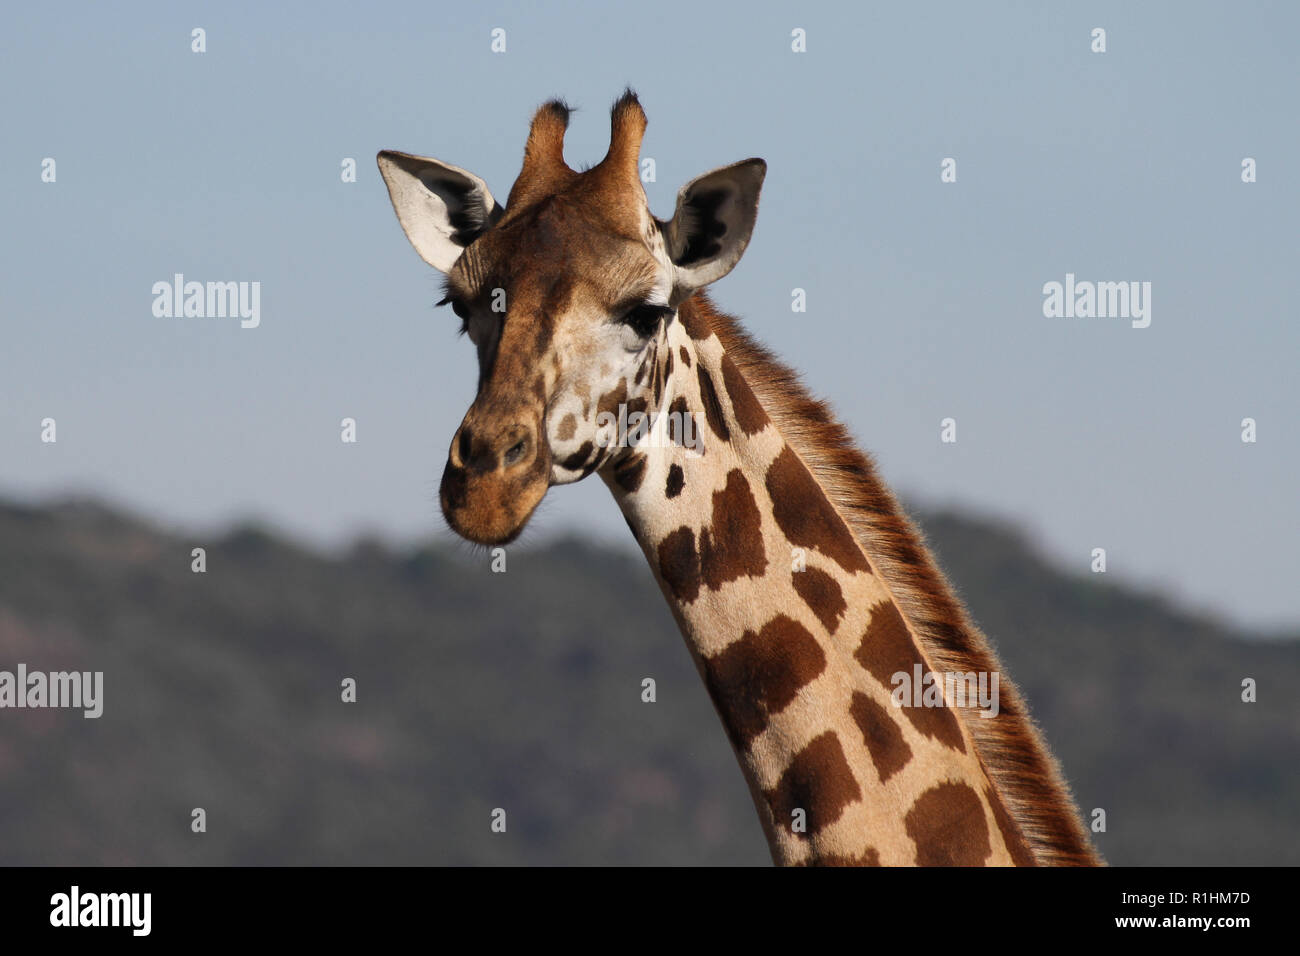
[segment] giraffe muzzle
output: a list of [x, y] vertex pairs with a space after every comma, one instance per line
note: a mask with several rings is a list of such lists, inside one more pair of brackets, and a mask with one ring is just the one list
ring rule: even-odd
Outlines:
[[549, 456], [537, 440], [537, 429], [518, 421], [500, 428], [471, 421], [468, 415], [452, 441], [440, 488], [440, 503], [448, 524], [459, 535], [476, 543], [494, 545], [507, 543], [517, 537], [548, 490], [550, 466]]

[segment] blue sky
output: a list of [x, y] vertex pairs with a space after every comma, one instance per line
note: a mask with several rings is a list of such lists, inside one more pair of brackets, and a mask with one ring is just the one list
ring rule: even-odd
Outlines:
[[[770, 164], [754, 239], [739, 268], [715, 287], [713, 298], [798, 369], [837, 410], [910, 504], [953, 504], [1016, 520], [1058, 561], [1086, 571], [1093, 547], [1107, 548], [1109, 574], [1256, 626], [1300, 622], [1300, 553], [1297, 215], [1296, 6], [1284, 4], [744, 4], [665, 3], [616, 7], [604, 3], [26, 6], [7, 12], [0, 50], [5, 129], [0, 158], [5, 334], [0, 349], [0, 494], [28, 499], [72, 491], [99, 494], [164, 522], [208, 530], [251, 515], [313, 542], [335, 544], [364, 529], [403, 539], [445, 533], [435, 494], [448, 443], [474, 392], [474, 354], [446, 310], [433, 310], [440, 278], [408, 248], [373, 162], [381, 147], [423, 153], [475, 170], [503, 200], [518, 168], [531, 110], [554, 95], [577, 105], [565, 152], [575, 168], [604, 155], [608, 106], [626, 84], [638, 90], [650, 120], [642, 154], [656, 159], [651, 208], [666, 217], [683, 182], [718, 165], [757, 155]], [[154, 317], [152, 285], [178, 272], [191, 279], [261, 282], [261, 324]], [[1152, 323], [1044, 317], [1042, 285], [1066, 277], [1152, 283]], [[530, 540], [578, 529], [623, 542], [627, 531], [607, 491], [595, 479], [551, 492]], [[358, 420], [358, 444], [338, 441], [343, 416]], [[39, 442], [44, 417], [58, 421], [58, 444]], [[938, 441], [943, 417], [958, 421], [956, 444]], [[1242, 418], [1258, 420], [1258, 442], [1240, 442]], [[1090, 52], [1092, 28], [1107, 29], [1107, 53]], [[1241, 183], [1242, 158], [1257, 159], [1258, 182]], [[944, 157], [957, 159], [957, 183], [939, 182]], [[339, 181], [344, 157], [357, 159], [358, 182]], [[192, 28], [206, 29], [207, 53], [190, 52]], [[808, 312], [790, 312], [794, 287], [807, 290]], [[807, 30], [807, 53], [790, 51], [793, 28]], [[506, 29], [506, 53], [489, 49], [494, 27]], [[43, 158], [56, 159], [57, 182], [41, 182]]]

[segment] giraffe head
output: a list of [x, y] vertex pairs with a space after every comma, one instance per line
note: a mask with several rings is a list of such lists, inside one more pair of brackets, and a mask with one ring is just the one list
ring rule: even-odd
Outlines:
[[476, 348], [479, 367], [477, 394], [452, 441], [440, 488], [441, 506], [450, 526], [463, 537], [484, 544], [506, 543], [518, 535], [551, 485], [574, 482], [620, 459], [628, 412], [657, 416], [671, 362], [666, 336], [681, 301], [730, 272], [740, 258], [752, 233], [766, 163], [755, 158], [711, 171], [681, 188], [672, 220], [660, 221], [650, 213], [640, 177], [639, 154], [647, 118], [631, 90], [613, 105], [610, 148], [601, 163], [580, 173], [566, 166], [562, 153], [570, 109], [558, 100], [543, 105], [532, 120], [521, 171], [502, 207], [479, 176], [437, 160], [385, 150], [377, 159], [402, 228], [422, 259], [445, 274], [446, 298]]

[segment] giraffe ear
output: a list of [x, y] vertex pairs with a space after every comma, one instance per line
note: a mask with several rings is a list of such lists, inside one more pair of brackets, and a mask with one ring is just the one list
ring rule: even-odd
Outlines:
[[767, 165], [763, 159], [749, 159], [731, 165], [718, 168], [691, 181], [679, 192], [674, 217], [664, 228], [667, 251], [675, 266], [674, 298], [678, 301], [728, 274], [739, 260], [749, 242], [756, 219], [759, 196]]
[[465, 247], [499, 220], [505, 209], [494, 200], [484, 180], [467, 171], [433, 159], [388, 150], [378, 153], [377, 161], [401, 226], [417, 253], [428, 263], [444, 273], [449, 271]]

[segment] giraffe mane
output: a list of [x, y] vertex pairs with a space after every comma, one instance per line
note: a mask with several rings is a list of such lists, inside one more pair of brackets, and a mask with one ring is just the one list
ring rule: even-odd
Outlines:
[[835, 418], [828, 404], [811, 396], [797, 374], [749, 336], [736, 319], [717, 310], [704, 292], [697, 292], [679, 308], [688, 329], [699, 326], [718, 335], [723, 347], [787, 441], [803, 461], [853, 533], [897, 603], [936, 671], [999, 673], [999, 717], [985, 720], [966, 707], [954, 707], [969, 733], [990, 778], [1022, 832], [1039, 865], [1096, 865], [1101, 862], [1087, 837], [1062, 773], [1012, 681], [1003, 672], [995, 651], [971, 619], [943, 573], [931, 559], [922, 534], [903, 511], [892, 492], [877, 475], [872, 459], [858, 448], [847, 429]]

